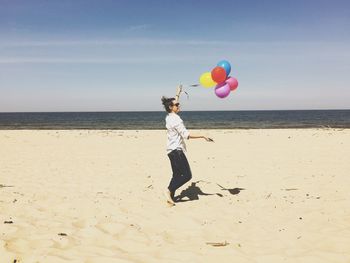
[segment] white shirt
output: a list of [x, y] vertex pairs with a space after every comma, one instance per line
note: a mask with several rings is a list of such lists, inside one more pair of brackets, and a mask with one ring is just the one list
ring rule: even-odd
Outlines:
[[188, 139], [189, 135], [189, 133], [185, 127], [182, 120], [178, 114], [174, 113], [170, 113], [165, 117], [166, 122], [167, 134], [167, 153], [169, 153], [174, 150], [176, 149], [180, 149], [186, 152], [186, 147], [184, 139]]

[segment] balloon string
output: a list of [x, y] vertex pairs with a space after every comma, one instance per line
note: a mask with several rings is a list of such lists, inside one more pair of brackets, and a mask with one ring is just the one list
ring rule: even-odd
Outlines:
[[187, 95], [187, 99], [189, 99], [189, 95], [186, 91], [182, 90], [181, 93], [183, 92], [184, 93]]
[[[193, 85], [188, 85], [182, 88], [196, 87], [200, 86], [200, 84], [191, 84]], [[186, 91], [182, 90], [181, 93], [183, 92], [184, 93], [187, 95], [187, 99], [189, 99], [189, 95]]]

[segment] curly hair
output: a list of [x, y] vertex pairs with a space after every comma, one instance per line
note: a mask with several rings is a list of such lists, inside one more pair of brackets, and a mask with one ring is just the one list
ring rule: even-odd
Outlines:
[[172, 101], [176, 99], [174, 98], [168, 98], [164, 96], [161, 99], [163, 105], [166, 111], [169, 113], [171, 112], [171, 109], [168, 107], [172, 106]]

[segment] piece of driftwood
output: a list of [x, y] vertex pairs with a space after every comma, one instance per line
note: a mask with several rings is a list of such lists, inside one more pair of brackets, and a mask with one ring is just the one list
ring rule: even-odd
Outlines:
[[0, 188], [10, 187], [14, 187], [13, 186], [9, 185], [0, 184]]
[[206, 242], [207, 245], [209, 245], [217, 247], [226, 246], [230, 244], [226, 241], [223, 242]]

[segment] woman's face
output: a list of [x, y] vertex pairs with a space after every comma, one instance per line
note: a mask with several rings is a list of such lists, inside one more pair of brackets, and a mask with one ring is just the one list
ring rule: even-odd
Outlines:
[[176, 102], [176, 100], [173, 100], [171, 106], [171, 108], [172, 112], [177, 113], [180, 111], [180, 103]]

